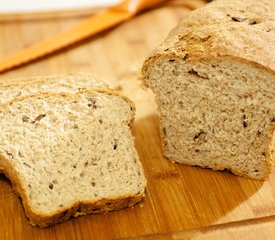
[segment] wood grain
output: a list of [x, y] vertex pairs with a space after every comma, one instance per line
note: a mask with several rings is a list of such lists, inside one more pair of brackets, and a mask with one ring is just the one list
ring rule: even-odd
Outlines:
[[[162, 156], [159, 135], [158, 120], [155, 114], [155, 107], [152, 92], [143, 90], [139, 85], [139, 70], [143, 61], [150, 51], [163, 40], [171, 28], [192, 9], [204, 5], [201, 0], [186, 0], [174, 2], [155, 10], [140, 15], [135, 19], [109, 31], [92, 38], [52, 56], [29, 65], [0, 75], [0, 81], [12, 81], [12, 78], [40, 75], [58, 74], [70, 72], [92, 72], [109, 80], [111, 85], [134, 101], [137, 107], [137, 115], [133, 130], [135, 137], [135, 144], [144, 167], [148, 183], [147, 193], [144, 203], [133, 208], [105, 214], [95, 214], [74, 219], [47, 229], [36, 228], [28, 225], [20, 199], [13, 192], [9, 182], [4, 176], [0, 176], [0, 239], [103, 239], [114, 239], [147, 235], [159, 237], [163, 239], [182, 239], [189, 238], [187, 234], [192, 233], [203, 234], [198, 230], [189, 229], [205, 229], [203, 227], [239, 221], [244, 222], [253, 219], [275, 215], [275, 173], [265, 182], [238, 177], [226, 172], [216, 172], [209, 170], [175, 164], [171, 163]], [[0, 24], [0, 57], [3, 57], [21, 48], [29, 45], [71, 26], [83, 18], [40, 19], [35, 21], [16, 20]], [[231, 239], [225, 227], [218, 231], [215, 227], [212, 234], [224, 232], [224, 239]], [[248, 233], [247, 224], [242, 229]], [[268, 226], [272, 225], [273, 221], [268, 221]], [[252, 229], [256, 226], [251, 223]]]
[[275, 233], [274, 229], [275, 225], [275, 216], [266, 217], [240, 221], [233, 222], [194, 229], [172, 232], [143, 236], [132, 238], [123, 238], [124, 240], [128, 239], [143, 240], [165, 240], [182, 239], [203, 240], [212, 239], [210, 240], [231, 239], [240, 239], [245, 240], [258, 239], [273, 240], [275, 237]]

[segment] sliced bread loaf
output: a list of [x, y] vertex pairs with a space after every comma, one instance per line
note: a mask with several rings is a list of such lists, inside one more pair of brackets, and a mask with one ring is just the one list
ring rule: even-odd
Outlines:
[[155, 94], [159, 113], [162, 142], [164, 155], [173, 161], [186, 164], [221, 170], [227, 169], [235, 174], [249, 177], [255, 179], [264, 179], [269, 176], [274, 158], [275, 88], [275, 0], [258, 1], [254, 0], [241, 1], [237, 0], [218, 0], [191, 13], [187, 18], [182, 20], [176, 28], [172, 30], [165, 42], [152, 53], [144, 63], [142, 72], [144, 85], [152, 89]]
[[10, 83], [6, 83], [4, 82], [0, 84], [0, 105], [15, 98], [16, 97], [25, 96], [32, 93], [41, 92], [50, 92], [59, 93], [63, 92], [68, 93], [76, 93], [79, 89], [84, 88], [98, 87], [103, 88], [107, 88], [108, 86], [102, 79], [96, 76], [85, 73], [76, 73], [78, 74], [73, 74], [50, 76], [45, 76], [25, 78], [21, 78], [15, 79]]
[[132, 206], [143, 199], [146, 182], [138, 156], [134, 147], [134, 143], [130, 128], [134, 115], [134, 105], [127, 99], [107, 90], [82, 90], [76, 94], [38, 93], [15, 99], [5, 104], [0, 107], [0, 167], [11, 181], [15, 189], [21, 197], [26, 214], [31, 224], [46, 227], [64, 221], [69, 218], [92, 213], [106, 212]]

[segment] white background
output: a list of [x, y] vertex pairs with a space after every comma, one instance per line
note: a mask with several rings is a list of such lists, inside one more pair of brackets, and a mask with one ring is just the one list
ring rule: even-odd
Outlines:
[[30, 13], [38, 11], [38, 12], [47, 11], [55, 11], [73, 9], [89, 8], [107, 6], [120, 2], [119, 0], [0, 0], [0, 14], [19, 13]]

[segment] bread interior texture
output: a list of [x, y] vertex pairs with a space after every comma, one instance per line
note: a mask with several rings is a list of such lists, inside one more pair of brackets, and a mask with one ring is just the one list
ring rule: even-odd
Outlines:
[[271, 170], [272, 147], [271, 140], [275, 122], [275, 82], [274, 75], [247, 62], [228, 59], [200, 61], [185, 61], [181, 59], [167, 59], [163, 57], [148, 65], [145, 77], [145, 84], [151, 88], [155, 94], [159, 112], [161, 133], [163, 140], [163, 151], [165, 156], [171, 160], [182, 163], [201, 166], [218, 170], [229, 170], [236, 174], [258, 179], [268, 175]]
[[[130, 129], [130, 125], [133, 118], [133, 110], [131, 105], [123, 98], [114, 94], [110, 94], [94, 91], [88, 91], [74, 95], [56, 94], [38, 94], [13, 101], [0, 112], [0, 150], [1, 156], [0, 165], [6, 169], [7, 176], [10, 177], [22, 197], [27, 214], [33, 222], [35, 218], [39, 225], [46, 226], [53, 223], [50, 216], [64, 212], [60, 219], [65, 215], [78, 215], [115, 209], [126, 205], [116, 206], [116, 200], [144, 195], [145, 181], [140, 163], [134, 145]], [[106, 202], [104, 208], [100, 205], [99, 201]], [[43, 223], [43, 215], [50, 220]], [[139, 196], [135, 202], [142, 200]]]

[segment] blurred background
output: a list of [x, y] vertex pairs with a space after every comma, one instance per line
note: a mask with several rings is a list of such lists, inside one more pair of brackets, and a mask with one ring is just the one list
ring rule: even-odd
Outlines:
[[120, 0], [77, 0], [79, 1], [71, 0], [46, 0], [42, 1], [32, 0], [8, 0], [10, 1], [1, 0], [0, 3], [0, 13], [2, 14], [19, 13], [30, 13], [36, 11], [42, 12], [49, 11], [57, 11], [66, 9], [68, 10], [77, 9], [98, 7], [102, 7], [117, 3]]
[[[110, 6], [115, 4], [119, 2], [119, 0], [77, 0], [79, 1], [71, 0], [45, 0], [41, 1], [33, 0], [10, 0], [8, 1], [4, 0], [0, 0], [0, 20], [11, 19], [18, 17], [23, 13], [25, 18], [40, 17], [46, 17], [53, 14], [59, 13], [65, 15], [73, 15], [78, 14], [76, 15], [83, 14], [92, 13], [102, 8]], [[22, 16], [19, 17], [22, 18]]]

